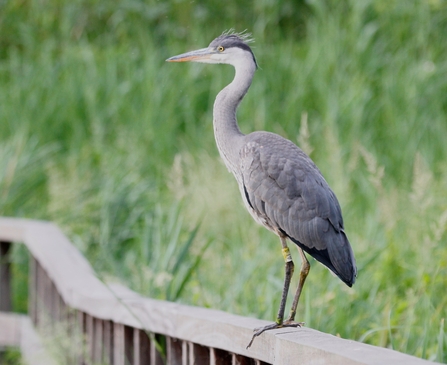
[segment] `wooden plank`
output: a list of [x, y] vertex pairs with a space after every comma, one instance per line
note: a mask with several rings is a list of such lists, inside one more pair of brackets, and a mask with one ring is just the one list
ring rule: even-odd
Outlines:
[[134, 337], [136, 337], [134, 351], [134, 365], [150, 365], [150, 339], [148, 335], [144, 330], [134, 329]]
[[0, 241], [0, 311], [12, 311], [11, 282], [11, 273], [10, 252], [11, 244], [10, 242]]
[[128, 364], [133, 364], [134, 362], [134, 346], [135, 348], [134, 339], [135, 339], [134, 334], [134, 328], [128, 326], [124, 326], [124, 345], [125, 363]]
[[76, 332], [81, 338], [80, 351], [75, 351], [74, 356], [75, 354], [75, 361], [77, 365], [85, 365], [86, 363], [86, 356], [87, 356], [84, 345], [85, 345], [84, 340], [86, 336], [87, 326], [86, 313], [85, 313], [81, 311], [77, 311], [76, 316], [77, 318], [76, 322], [77, 328]]
[[[387, 349], [375, 347], [343, 339], [306, 328], [292, 329], [282, 329], [266, 332], [257, 338], [251, 348], [247, 350], [246, 346], [251, 338], [253, 328], [263, 326], [269, 322], [229, 314], [224, 312], [143, 298], [130, 290], [117, 286], [106, 286], [97, 277], [88, 262], [55, 225], [43, 222], [0, 218], [0, 240], [11, 242], [16, 241], [23, 241], [53, 283], [67, 305], [97, 318], [114, 322], [118, 325], [136, 328], [204, 346], [223, 350], [271, 364], [282, 364], [293, 363], [298, 357], [306, 363], [357, 364], [357, 365], [394, 364], [422, 365], [430, 362]], [[156, 364], [160, 357], [154, 350], [155, 346], [151, 345], [151, 364]], [[42, 283], [38, 280], [37, 293], [40, 298], [45, 298], [45, 290], [41, 289]], [[115, 364], [122, 364], [125, 348], [119, 355], [120, 359], [113, 359]]]
[[157, 345], [157, 343], [162, 344], [165, 340], [164, 336], [157, 334], [156, 334], [150, 343], [150, 364], [153, 365], [164, 365], [165, 363], [161, 354], [158, 350]]
[[[138, 308], [131, 303], [127, 304], [144, 323], [150, 324], [150, 330], [161, 332], [173, 337], [186, 340], [209, 347], [219, 348], [272, 364], [284, 364], [289, 363], [295, 358], [304, 356], [308, 361], [315, 360], [315, 353], [319, 354], [320, 363], [369, 364], [377, 364], [376, 359], [380, 359], [381, 363], [404, 364], [429, 364], [430, 362], [387, 349], [372, 346], [340, 338], [307, 328], [292, 329], [288, 328], [275, 330], [264, 333], [256, 340], [250, 349], [245, 349], [252, 334], [252, 329], [256, 327], [262, 327], [270, 322], [256, 320], [233, 315], [227, 313], [169, 303], [159, 303], [150, 299], [143, 299]], [[142, 302], [145, 310], [140, 311]], [[364, 357], [363, 352], [370, 355]]]
[[215, 348], [210, 348], [210, 365], [224, 365], [231, 364], [232, 360], [232, 354], [227, 351]]
[[134, 363], [134, 328], [117, 323], [114, 323], [113, 328], [113, 351], [114, 365], [125, 365]]
[[85, 314], [85, 321], [86, 335], [87, 357], [87, 362], [92, 364], [95, 351], [95, 334], [94, 321], [94, 317], [91, 316], [87, 314]]
[[22, 323], [21, 320], [23, 316], [19, 315], [9, 312], [0, 312], [0, 348], [9, 347], [20, 347], [20, 341], [21, 327]]
[[37, 322], [37, 265], [36, 261], [32, 255], [29, 255], [29, 268], [28, 291], [29, 294], [28, 299], [28, 312], [32, 322], [35, 326]]
[[182, 341], [179, 340], [174, 338], [168, 337], [166, 339], [166, 348], [167, 364], [172, 365], [188, 365], [184, 363], [182, 347]]
[[[39, 221], [24, 219], [12, 218], [0, 217], [0, 241], [9, 242], [20, 242], [25, 243], [25, 233], [27, 229], [29, 224], [33, 222], [37, 222]], [[38, 223], [46, 223], [42, 221]]]
[[56, 363], [46, 350], [42, 343], [41, 339], [35, 331], [33, 327], [32, 323], [29, 317], [23, 317], [22, 320], [21, 333], [21, 337], [20, 346], [22, 357], [25, 363], [29, 365], [56, 365]]
[[52, 283], [44, 268], [39, 264], [38, 267], [37, 279], [38, 281], [38, 324], [37, 322], [39, 328], [47, 328], [52, 322], [50, 321], [52, 310], [53, 302]]
[[139, 365], [140, 363], [140, 332], [141, 330], [134, 328], [133, 329], [133, 361], [131, 365]]
[[65, 324], [66, 334], [68, 340], [70, 344], [67, 355], [67, 365], [76, 365], [81, 361], [78, 361], [79, 355], [79, 348], [82, 341], [81, 332], [79, 327], [78, 318], [78, 313], [74, 310], [65, 306], [65, 317], [63, 320]]
[[9, 312], [0, 312], [0, 347], [15, 347], [20, 348], [24, 363], [31, 365], [55, 365], [54, 361], [45, 349], [39, 337], [34, 330], [30, 317]]
[[207, 347], [195, 344], [191, 342], [188, 343], [189, 347], [189, 364], [194, 365], [209, 365], [210, 363], [210, 349]]
[[62, 297], [60, 296], [58, 296], [59, 302], [59, 319], [58, 317], [59, 322], [63, 324], [65, 326], [67, 326], [69, 321], [69, 313], [71, 309], [66, 305]]
[[150, 365], [150, 340], [147, 334], [142, 330], [133, 327], [133, 361], [132, 365]]
[[190, 363], [193, 364], [190, 361], [191, 359], [189, 355], [189, 348], [190, 343], [186, 341], [182, 341], [181, 346], [181, 357], [182, 365], [189, 365]]
[[124, 325], [122, 324], [117, 323], [113, 323], [113, 360], [114, 358], [113, 364], [116, 365], [125, 365], [124, 339]]
[[36, 260], [36, 292], [35, 315], [35, 319], [34, 324], [36, 328], [40, 328], [42, 320], [43, 303], [44, 291], [44, 286], [43, 271], [39, 262]]
[[103, 363], [106, 364], [113, 364], [114, 362], [113, 353], [114, 355], [113, 347], [113, 343], [114, 339], [113, 332], [114, 327], [113, 326], [113, 322], [109, 321], [104, 321], [103, 324]]
[[45, 269], [43, 268], [42, 267], [43, 289], [43, 313], [42, 313], [45, 327], [46, 326], [50, 324], [51, 324], [50, 318], [53, 311], [53, 307], [52, 309], [53, 304], [52, 287], [52, 282]]
[[45, 270], [43, 270], [44, 282], [44, 295], [43, 300], [44, 306], [43, 311], [45, 327], [52, 324], [51, 318], [51, 314], [53, 311], [52, 305], [53, 305], [52, 287], [52, 283], [51, 280], [47, 274]]
[[51, 287], [50, 285], [51, 291], [51, 309], [50, 316], [52, 320], [56, 324], [60, 323], [61, 311], [61, 305], [60, 307], [61, 301], [61, 297], [55, 287], [54, 283], [51, 282]]
[[232, 360], [231, 364], [234, 365], [259, 365], [260, 361], [255, 359], [254, 359], [244, 356], [236, 354], [232, 354]]
[[103, 323], [105, 321], [95, 318], [93, 320], [93, 333], [94, 333], [93, 337], [92, 360], [94, 364], [99, 364], [103, 363], [103, 352], [104, 348], [103, 344], [104, 338], [103, 332], [104, 328]]

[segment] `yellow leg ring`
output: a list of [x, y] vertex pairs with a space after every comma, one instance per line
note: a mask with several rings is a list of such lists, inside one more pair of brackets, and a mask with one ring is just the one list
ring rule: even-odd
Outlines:
[[292, 258], [288, 247], [286, 247], [282, 249], [283, 256], [286, 263], [292, 261]]

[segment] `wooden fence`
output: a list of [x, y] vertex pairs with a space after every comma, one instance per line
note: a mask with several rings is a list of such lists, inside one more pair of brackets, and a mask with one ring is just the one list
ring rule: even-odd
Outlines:
[[[244, 364], [389, 364], [422, 365], [430, 362], [390, 350], [343, 339], [307, 328], [288, 328], [266, 332], [256, 339], [250, 349], [246, 349], [254, 328], [264, 326], [268, 322], [218, 311], [145, 298], [123, 286], [117, 285], [107, 285], [100, 281], [87, 261], [54, 224], [47, 222], [6, 218], [0, 218], [0, 311], [7, 312], [11, 310], [11, 273], [8, 257], [12, 243], [24, 243], [30, 252], [29, 291], [29, 317], [33, 326], [46, 346], [66, 348], [58, 362], [66, 364], [158, 365], [163, 364], [197, 365]], [[22, 343], [22, 352], [29, 352], [25, 341], [19, 341], [21, 328], [30, 327], [26, 318], [11, 314], [0, 313], [0, 345]], [[31, 364], [33, 359], [31, 354], [27, 359]]]

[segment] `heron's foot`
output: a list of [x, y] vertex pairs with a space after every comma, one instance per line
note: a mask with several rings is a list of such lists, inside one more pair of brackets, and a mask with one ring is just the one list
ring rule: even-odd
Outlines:
[[279, 324], [275, 322], [275, 323], [268, 325], [264, 327], [254, 329], [254, 333], [250, 342], [246, 348], [247, 349], [251, 346], [255, 338], [260, 335], [264, 332], [269, 330], [282, 328], [289, 327], [294, 327], [294, 328], [303, 326], [305, 322], [296, 322], [291, 320], [287, 320], [280, 324]]

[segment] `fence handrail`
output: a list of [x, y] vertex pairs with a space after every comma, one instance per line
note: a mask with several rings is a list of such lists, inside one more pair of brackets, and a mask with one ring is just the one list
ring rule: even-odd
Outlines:
[[428, 361], [391, 350], [344, 339], [307, 328], [288, 328], [265, 332], [255, 340], [251, 348], [246, 349], [254, 328], [263, 326], [268, 322], [252, 318], [248, 318], [219, 311], [146, 298], [121, 285], [105, 285], [97, 276], [89, 263], [55, 224], [43, 221], [9, 218], [0, 218], [0, 241], [24, 243], [52, 282], [66, 306], [85, 313], [91, 317], [116, 323], [212, 348], [220, 349], [271, 364], [293, 364], [299, 361], [306, 364], [393, 364], [418, 365], [428, 364]]

